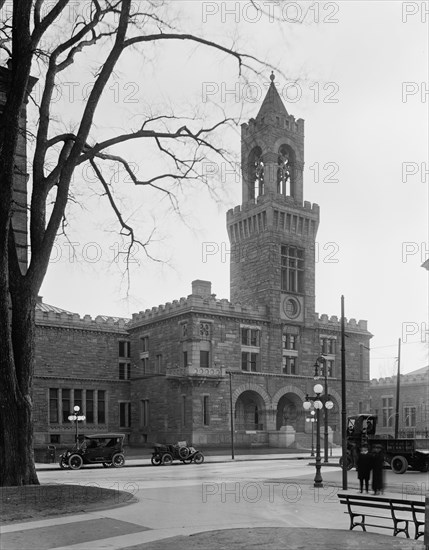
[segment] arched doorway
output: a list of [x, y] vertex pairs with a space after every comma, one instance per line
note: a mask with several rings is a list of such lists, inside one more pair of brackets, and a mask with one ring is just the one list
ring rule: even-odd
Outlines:
[[262, 397], [256, 392], [251, 390], [247, 390], [241, 393], [237, 399], [235, 409], [235, 429], [240, 430], [257, 431], [264, 430], [264, 403]]
[[295, 431], [304, 431], [305, 419], [303, 411], [302, 401], [299, 396], [293, 393], [286, 393], [279, 399], [277, 407], [276, 424], [276, 429], [279, 430], [284, 426], [290, 426], [294, 427]]

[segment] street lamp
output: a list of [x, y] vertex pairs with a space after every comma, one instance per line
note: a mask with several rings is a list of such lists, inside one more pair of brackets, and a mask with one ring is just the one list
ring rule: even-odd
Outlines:
[[[320, 377], [319, 372], [319, 368], [321, 368], [321, 362], [323, 365], [324, 387], [324, 395], [326, 400], [328, 396], [327, 365], [326, 359], [323, 355], [317, 358], [314, 366], [315, 370], [314, 377], [315, 380], [319, 380]], [[324, 412], [324, 462], [328, 464], [328, 412], [326, 409]]]
[[314, 414], [315, 416], [315, 411], [313, 410], [311, 410], [310, 414], [312, 415], [311, 417], [307, 417], [306, 420], [306, 422], [311, 422], [311, 455], [309, 456], [313, 457], [314, 455], [314, 425], [315, 419]]
[[78, 444], [78, 423], [79, 421], [83, 421], [86, 419], [85, 415], [79, 415], [80, 409], [79, 405], [75, 405], [73, 409], [74, 410], [74, 414], [68, 416], [68, 420], [72, 422], [75, 422], [76, 427], [76, 431], [75, 435], [76, 445]]
[[313, 407], [316, 411], [316, 472], [314, 480], [314, 487], [323, 487], [323, 480], [321, 474], [320, 438], [320, 411], [324, 406], [327, 410], [333, 408], [333, 403], [328, 396], [320, 396], [323, 391], [323, 386], [320, 384], [315, 384], [313, 390], [316, 396], [312, 397], [306, 396], [306, 399], [303, 404], [303, 408], [308, 411]]

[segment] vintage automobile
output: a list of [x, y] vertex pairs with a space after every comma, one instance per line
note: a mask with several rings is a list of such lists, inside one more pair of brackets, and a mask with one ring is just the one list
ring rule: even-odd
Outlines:
[[62, 469], [69, 468], [75, 470], [80, 469], [82, 465], [97, 464], [103, 464], [104, 467], [121, 467], [125, 464], [125, 460], [123, 448], [124, 434], [116, 433], [109, 433], [105, 434], [97, 434], [84, 436], [73, 448], [66, 449], [60, 456], [59, 460], [59, 464]]
[[174, 445], [169, 445], [155, 444], [151, 459], [151, 463], [154, 465], [170, 465], [175, 460], [179, 460], [185, 464], [189, 464], [193, 462], [197, 464], [202, 464], [204, 461], [204, 456], [202, 452], [189, 445], [184, 440]]

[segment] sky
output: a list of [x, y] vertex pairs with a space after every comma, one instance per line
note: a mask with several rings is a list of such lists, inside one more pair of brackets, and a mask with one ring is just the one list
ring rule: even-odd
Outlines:
[[[423, 2], [347, 1], [338, 2], [257, 2], [267, 13], [261, 17], [249, 2], [176, 1], [168, 10], [181, 29], [244, 51], [265, 62], [266, 66], [254, 63], [257, 73], [244, 69], [240, 78], [236, 61], [221, 52], [184, 42], [131, 51], [118, 66], [97, 114], [94, 139], [137, 126], [149, 115], [168, 112], [201, 119], [204, 126], [225, 116], [234, 118], [238, 124], [220, 134], [219, 143], [240, 160], [240, 124], [256, 116], [268, 86], [272, 66], [276, 74], [275, 83], [289, 113], [305, 120], [304, 199], [320, 205], [320, 225], [317, 237], [316, 312], [340, 316], [340, 297], [344, 294], [346, 318], [366, 319], [371, 333], [371, 378], [395, 374], [399, 338], [401, 342], [401, 373], [411, 372], [428, 364], [428, 272], [420, 266], [428, 258], [428, 25]], [[136, 249], [128, 278], [124, 273], [123, 242], [105, 197], [101, 197], [93, 174], [88, 169], [76, 171], [73, 190], [75, 200], [67, 211], [67, 239], [60, 235], [52, 255], [49, 270], [40, 292], [45, 302], [80, 314], [124, 316], [189, 295], [193, 279], [210, 280], [217, 298], [229, 298], [229, 249], [225, 211], [241, 203], [240, 175], [227, 170], [225, 163], [208, 160], [203, 169], [215, 172], [215, 193], [199, 183], [186, 184], [176, 190], [181, 212], [176, 212], [165, 194], [131, 183], [123, 171], [110, 171], [118, 202], [142, 240], [151, 239], [147, 254]], [[95, 50], [82, 56], [60, 83], [54, 109], [57, 123], [64, 128], [73, 128], [102, 52]], [[152, 176], [165, 167], [153, 147], [141, 142], [118, 148], [135, 166], [139, 176]], [[188, 120], [189, 125], [197, 125], [199, 120]]]

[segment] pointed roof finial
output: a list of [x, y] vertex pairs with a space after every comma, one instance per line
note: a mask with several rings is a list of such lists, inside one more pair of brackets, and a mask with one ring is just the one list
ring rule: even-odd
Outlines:
[[271, 71], [270, 80], [273, 82], [275, 80], [275, 76], [274, 71]]

